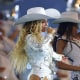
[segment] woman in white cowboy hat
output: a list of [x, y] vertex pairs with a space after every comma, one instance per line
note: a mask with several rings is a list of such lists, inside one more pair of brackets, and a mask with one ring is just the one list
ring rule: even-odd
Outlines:
[[[62, 13], [60, 18], [54, 21], [54, 23], [59, 23], [59, 26], [57, 31], [55, 37], [52, 42], [53, 48], [57, 53], [62, 54], [63, 54], [68, 57], [68, 60], [64, 61], [64, 63], [58, 63], [58, 67], [62, 69], [69, 70], [71, 70], [71, 73], [69, 73], [68, 73], [65, 71], [60, 70], [58, 71], [63, 72], [63, 74], [67, 73], [67, 75], [70, 77], [65, 76], [67, 77], [61, 78], [59, 79], [62, 80], [80, 80], [80, 61], [79, 63], [80, 57], [80, 39], [79, 41], [80, 37], [76, 34], [79, 32], [77, 32], [78, 28], [78, 23], [80, 23], [79, 20], [78, 13], [76, 12], [64, 12]], [[70, 74], [71, 74], [71, 78], [70, 75]], [[77, 38], [79, 37], [79, 39]], [[70, 65], [69, 63], [70, 61]], [[64, 64], [65, 63], [67, 64]]]
[[48, 28], [47, 30], [48, 34], [45, 39], [41, 34], [42, 30], [42, 20], [45, 19], [51, 19], [51, 17], [47, 15], [46, 14], [44, 8], [40, 7], [33, 7], [35, 8], [31, 8], [27, 11], [27, 15], [26, 15], [22, 17], [17, 21], [16, 22], [15, 24], [25, 23], [24, 24], [20, 34], [18, 41], [15, 48], [12, 52], [11, 58], [13, 65], [16, 69], [17, 71], [21, 72], [25, 70], [26, 68], [27, 62], [29, 62], [31, 64], [32, 68], [32, 69], [28, 77], [28, 80], [52, 80], [52, 70], [51, 72], [52, 58], [54, 58], [56, 60], [61, 61], [63, 57], [63, 55], [59, 55], [54, 52], [50, 44], [51, 39], [52, 41], [53, 35], [52, 37], [53, 31], [53, 29], [52, 28]]

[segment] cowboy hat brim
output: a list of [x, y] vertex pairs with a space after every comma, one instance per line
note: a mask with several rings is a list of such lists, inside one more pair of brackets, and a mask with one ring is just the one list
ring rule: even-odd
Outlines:
[[54, 24], [56, 24], [64, 22], [71, 22], [76, 23], [80, 23], [80, 21], [75, 19], [67, 18], [60, 18], [58, 19], [53, 21]]
[[23, 23], [32, 21], [45, 19], [49, 19], [53, 18], [46, 15], [40, 14], [28, 14], [26, 15], [25, 15], [18, 19], [15, 23], [15, 25], [19, 24], [23, 24]]
[[56, 19], [56, 18], [60, 18], [61, 14], [57, 9], [51, 8], [47, 8], [49, 9], [45, 9], [45, 11], [47, 15]]

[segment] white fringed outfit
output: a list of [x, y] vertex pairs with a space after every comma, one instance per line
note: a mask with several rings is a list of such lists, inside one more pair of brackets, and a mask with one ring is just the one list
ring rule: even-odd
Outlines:
[[[29, 76], [32, 74], [38, 75], [41, 79], [42, 80], [43, 80], [45, 76], [49, 79], [47, 80], [53, 80], [53, 78], [52, 74], [53, 76], [51, 68], [52, 66], [52, 58], [54, 58], [56, 60], [61, 61], [62, 59], [62, 55], [56, 54], [53, 50], [50, 44], [51, 41], [53, 37], [51, 34], [48, 34], [44, 40], [45, 41], [38, 43], [40, 42], [37, 42], [35, 37], [34, 37], [30, 34], [26, 36], [26, 40], [25, 43], [26, 41], [24, 49], [26, 50], [26, 55], [27, 53], [29, 60], [30, 65], [31, 63], [32, 69], [28, 77], [28, 80], [29, 80]], [[54, 65], [53, 68], [54, 70]]]

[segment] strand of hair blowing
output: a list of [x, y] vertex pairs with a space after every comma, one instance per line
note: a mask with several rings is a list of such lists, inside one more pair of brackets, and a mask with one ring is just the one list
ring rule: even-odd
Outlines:
[[14, 49], [11, 53], [11, 55], [10, 56], [12, 57], [10, 57], [12, 62], [11, 61], [13, 68], [15, 68], [17, 72], [21, 72], [25, 70], [26, 69], [27, 61], [28, 63], [28, 58], [26, 53], [24, 49], [25, 41], [25, 37], [27, 33], [25, 28], [22, 28], [22, 30], [19, 37], [18, 41], [15, 48]]

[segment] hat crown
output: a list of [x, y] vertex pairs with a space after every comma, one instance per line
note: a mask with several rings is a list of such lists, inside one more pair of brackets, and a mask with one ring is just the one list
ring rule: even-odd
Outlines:
[[60, 18], [61, 14], [57, 9], [51, 8], [49, 8], [45, 10], [47, 15], [54, 18]]
[[33, 7], [35, 8], [31, 8], [27, 10], [27, 14], [41, 14], [46, 15], [45, 9], [42, 7]]
[[78, 20], [78, 13], [76, 12], [71, 12], [67, 11], [69, 12], [64, 12], [62, 13], [60, 18], [67, 18], [75, 20]]

